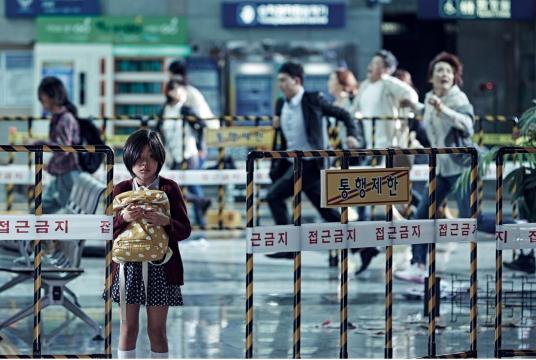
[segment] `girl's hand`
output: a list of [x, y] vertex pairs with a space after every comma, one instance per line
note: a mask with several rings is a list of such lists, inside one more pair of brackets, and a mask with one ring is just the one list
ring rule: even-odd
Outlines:
[[143, 209], [140, 207], [133, 204], [129, 204], [124, 210], [123, 209], [121, 214], [122, 214], [124, 221], [129, 222], [138, 221], [142, 219], [143, 217]]
[[428, 101], [430, 105], [431, 105], [435, 108], [437, 112], [441, 113], [443, 110], [443, 106], [442, 102], [439, 97], [435, 96], [437, 95], [432, 95]]
[[170, 224], [170, 217], [161, 213], [162, 212], [158, 212], [154, 209], [146, 209], [148, 210], [144, 210], [144, 217], [149, 225], [158, 226], [166, 226]]

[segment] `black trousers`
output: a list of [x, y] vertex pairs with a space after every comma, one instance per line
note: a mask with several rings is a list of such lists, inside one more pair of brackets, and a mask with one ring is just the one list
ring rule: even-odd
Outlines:
[[[289, 166], [287, 170], [282, 175], [275, 179], [272, 179], [273, 182], [268, 192], [266, 199], [268, 203], [274, 220], [277, 225], [285, 225], [291, 223], [291, 218], [287, 207], [286, 200], [293, 196], [294, 180], [293, 167]], [[320, 201], [321, 192], [320, 185], [320, 167], [317, 161], [313, 160], [303, 160], [302, 183], [302, 190], [321, 215], [326, 222], [340, 222], [340, 214], [338, 210], [331, 208], [320, 208]]]

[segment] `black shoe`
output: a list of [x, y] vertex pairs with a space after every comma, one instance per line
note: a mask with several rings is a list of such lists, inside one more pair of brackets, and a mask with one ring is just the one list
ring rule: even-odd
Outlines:
[[520, 254], [516, 259], [511, 262], [505, 262], [504, 265], [507, 268], [511, 270], [525, 272], [529, 274], [534, 274], [536, 271], [535, 258], [533, 254]]
[[207, 198], [203, 198], [201, 201], [201, 207], [203, 215], [204, 216], [210, 207], [212, 203], [212, 201], [211, 200]]
[[376, 248], [372, 247], [374, 248], [367, 248], [363, 249], [360, 253], [362, 263], [360, 269], [358, 269], [355, 273], [355, 275], [358, 275], [367, 269], [371, 262], [373, 258], [379, 254], [379, 252]]
[[294, 253], [290, 252], [277, 252], [279, 253], [266, 254], [267, 257], [279, 259], [294, 259]]
[[339, 258], [336, 252], [333, 252], [332, 254], [331, 250], [329, 254], [328, 261], [329, 267], [337, 267], [339, 263]]

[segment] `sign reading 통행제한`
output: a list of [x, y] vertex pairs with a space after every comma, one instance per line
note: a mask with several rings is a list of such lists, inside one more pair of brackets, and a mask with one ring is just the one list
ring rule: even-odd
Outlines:
[[185, 16], [138, 16], [134, 17], [124, 16], [74, 17], [47, 17], [37, 18], [37, 42], [46, 43], [99, 43], [129, 45], [151, 45], [166, 44], [183, 45], [187, 44], [187, 21]]
[[207, 146], [220, 147], [249, 147], [259, 149], [272, 149], [275, 133], [273, 128], [268, 126], [258, 127], [253, 127], [237, 126], [235, 127], [231, 127], [216, 129], [207, 129], [206, 138]]
[[333, 208], [347, 206], [388, 204], [407, 203], [410, 201], [409, 180], [409, 168], [389, 168], [387, 169], [363, 169], [341, 170], [323, 170], [321, 176], [321, 206]]

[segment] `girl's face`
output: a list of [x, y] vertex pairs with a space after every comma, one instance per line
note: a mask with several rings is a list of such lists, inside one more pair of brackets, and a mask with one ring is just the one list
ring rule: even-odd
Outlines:
[[182, 86], [178, 86], [168, 91], [167, 95], [176, 102], [184, 103], [186, 100], [187, 95], [186, 88], [187, 87]]
[[50, 112], [51, 112], [54, 110], [55, 106], [53, 99], [48, 96], [45, 94], [40, 94], [39, 96], [39, 100], [41, 103], [45, 111]]
[[132, 170], [135, 175], [140, 181], [144, 185], [148, 186], [153, 182], [157, 174], [158, 163], [152, 156], [149, 146], [145, 146], [141, 156], [136, 162], [133, 167]]
[[435, 64], [433, 69], [431, 81], [433, 88], [435, 94], [441, 96], [445, 94], [454, 84], [454, 69], [449, 63], [441, 61]]

